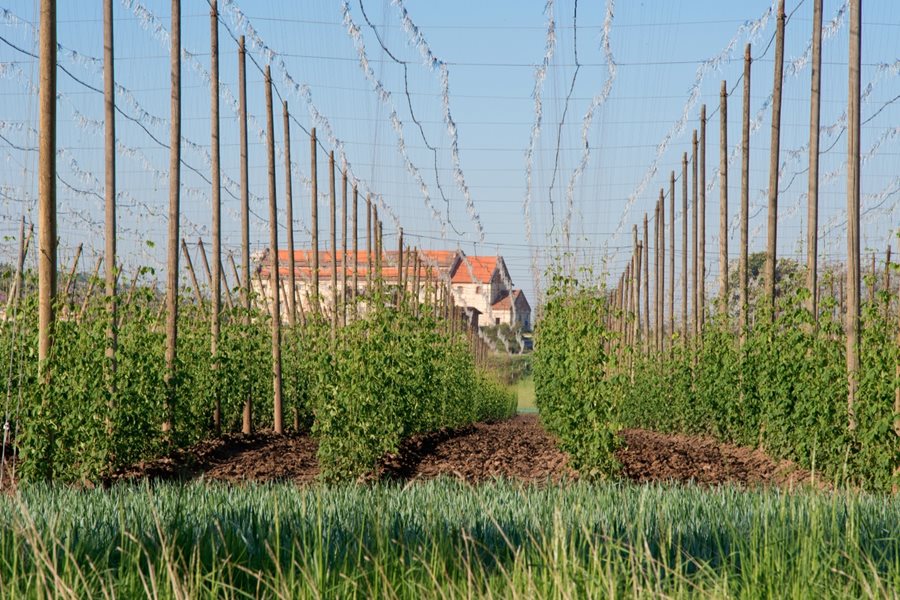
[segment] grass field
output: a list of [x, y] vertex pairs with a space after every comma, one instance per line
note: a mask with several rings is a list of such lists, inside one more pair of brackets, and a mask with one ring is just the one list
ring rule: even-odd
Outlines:
[[520, 380], [511, 388], [516, 392], [518, 399], [518, 412], [523, 413], [537, 413], [535, 401], [535, 390], [533, 376], [529, 376]]
[[228, 487], [197, 483], [114, 487], [109, 490], [80, 491], [61, 487], [35, 487], [15, 497], [0, 497], [0, 595], [4, 597], [324, 597], [328, 598], [519, 597], [583, 598], [588, 597], [893, 597], [900, 588], [900, 498], [816, 493], [578, 483], [568, 486], [523, 487], [503, 482], [473, 487], [440, 480], [411, 486], [346, 484], [338, 487], [285, 485]]

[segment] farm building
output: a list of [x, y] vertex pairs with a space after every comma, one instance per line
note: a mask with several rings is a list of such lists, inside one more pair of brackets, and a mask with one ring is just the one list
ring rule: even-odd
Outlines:
[[[456, 306], [466, 310], [467, 317], [481, 327], [504, 323], [521, 325], [524, 330], [529, 330], [531, 325], [531, 308], [521, 290], [513, 289], [510, 276], [501, 256], [466, 256], [461, 250], [415, 250], [403, 254], [403, 280], [406, 288], [411, 289], [417, 278], [421, 286], [419, 297], [424, 300], [426, 287], [449, 283]], [[332, 286], [337, 286], [337, 297], [349, 299], [352, 295], [354, 275], [357, 280], [357, 293], [363, 297], [366, 293], [370, 271], [374, 272], [374, 255], [365, 251], [344, 254], [339, 251], [335, 253], [337, 281], [332, 283], [332, 252], [320, 251], [318, 275], [320, 304], [328, 311], [333, 297]], [[313, 251], [297, 249], [294, 253], [295, 297], [298, 307], [305, 311], [311, 309], [313, 296]], [[271, 258], [266, 250], [255, 257], [257, 265], [254, 290], [265, 298], [271, 301], [270, 278]], [[401, 276], [398, 251], [387, 251], [382, 254], [381, 277], [388, 286], [397, 286]], [[287, 317], [287, 295], [289, 291], [289, 251], [278, 250], [278, 263], [282, 300], [282, 316]], [[416, 263], [419, 267], [418, 275], [414, 272]]]

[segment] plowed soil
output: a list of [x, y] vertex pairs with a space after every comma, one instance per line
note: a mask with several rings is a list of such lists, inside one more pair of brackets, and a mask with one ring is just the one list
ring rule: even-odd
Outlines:
[[[531, 483], [561, 482], [578, 478], [569, 465], [567, 455], [558, 449], [556, 442], [544, 429], [536, 415], [519, 415], [507, 421], [475, 424], [469, 427], [415, 436], [404, 443], [397, 454], [386, 457], [379, 468], [377, 478], [408, 481], [448, 476], [474, 483], [500, 477]], [[637, 482], [677, 481], [710, 485], [730, 483], [749, 486], [764, 485], [790, 486], [808, 479], [809, 474], [787, 462], [776, 462], [760, 451], [724, 444], [710, 438], [665, 434], [637, 429], [622, 431], [623, 446], [617, 453], [625, 477]], [[317, 442], [305, 435], [278, 436], [263, 433], [250, 436], [233, 435], [204, 443], [166, 458], [138, 465], [121, 474], [121, 478], [203, 479], [233, 482], [282, 480], [303, 483], [315, 481], [319, 472], [316, 456]]]

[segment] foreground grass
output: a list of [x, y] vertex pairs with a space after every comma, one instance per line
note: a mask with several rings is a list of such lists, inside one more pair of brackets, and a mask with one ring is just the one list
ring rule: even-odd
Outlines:
[[447, 480], [402, 487], [390, 485], [297, 488], [291, 485], [228, 487], [197, 483], [114, 487], [105, 491], [81, 491], [58, 487], [33, 487], [17, 497], [0, 497], [0, 597], [256, 597], [401, 598], [486, 596], [531, 598], [636, 597], [895, 597], [900, 589], [900, 502], [899, 498], [851, 495], [580, 483], [564, 487], [522, 487], [506, 482], [470, 487]]

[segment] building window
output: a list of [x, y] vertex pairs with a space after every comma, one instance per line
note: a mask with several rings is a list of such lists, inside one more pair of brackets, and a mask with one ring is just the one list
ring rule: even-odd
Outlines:
[[481, 294], [482, 292], [482, 287], [480, 286], [476, 286], [476, 292], [477, 294]]
[[500, 318], [495, 318], [495, 324], [498, 325], [500, 324]]
[[457, 293], [461, 295], [463, 292], [463, 287], [461, 286], [457, 286]]

